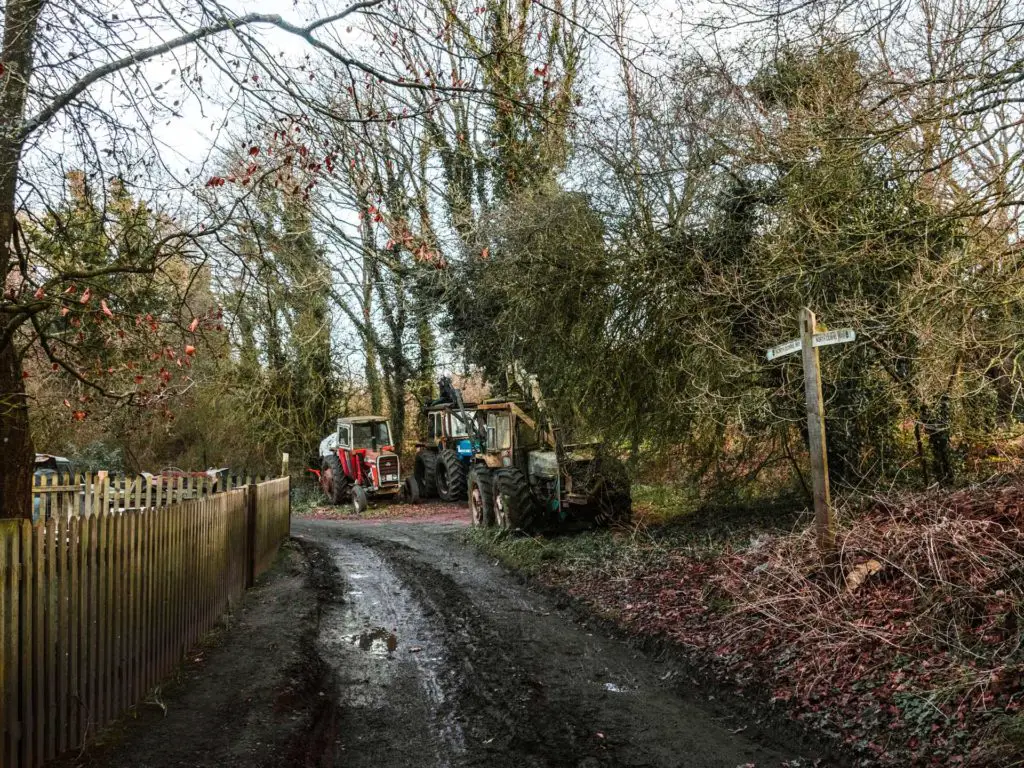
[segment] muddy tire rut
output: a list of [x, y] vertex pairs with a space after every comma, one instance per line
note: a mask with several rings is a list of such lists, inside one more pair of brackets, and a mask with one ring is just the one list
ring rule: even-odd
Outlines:
[[582, 623], [550, 597], [533, 592], [459, 541], [459, 525], [393, 522], [378, 525], [310, 521], [295, 524], [295, 533], [324, 547], [341, 573], [345, 596], [322, 616], [319, 652], [334, 671], [340, 712], [334, 763], [339, 766], [487, 766], [504, 767], [685, 766], [718, 767], [812, 765], [814, 757], [774, 741], [768, 732], [722, 715], [720, 707], [707, 706], [708, 695], [680, 681], [680, 671]]

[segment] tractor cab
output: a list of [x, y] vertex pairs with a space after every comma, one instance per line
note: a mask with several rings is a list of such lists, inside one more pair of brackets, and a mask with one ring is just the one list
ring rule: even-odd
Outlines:
[[478, 458], [491, 469], [521, 465], [527, 452], [543, 447], [549, 447], [541, 437], [541, 432], [536, 422], [516, 404], [508, 401], [491, 401], [478, 406], [477, 415], [478, 431], [482, 437]]
[[401, 488], [400, 463], [393, 445], [389, 421], [383, 416], [339, 417], [334, 432], [323, 439], [320, 444], [321, 468], [318, 473], [321, 487], [333, 505], [350, 501], [357, 512], [364, 511], [370, 498], [397, 494]]
[[380, 417], [359, 417], [338, 420], [338, 444], [351, 450], [363, 450], [375, 453], [393, 449], [389, 422], [385, 419], [377, 419]]
[[449, 403], [427, 407], [427, 439], [424, 443], [433, 445], [441, 449], [450, 448], [456, 451], [460, 456], [468, 458], [474, 454], [474, 444], [480, 444], [476, 429], [475, 411], [470, 409], [458, 410]]
[[477, 458], [493, 470], [505, 467], [519, 467], [525, 470], [535, 454], [544, 454], [544, 460], [557, 463], [556, 455], [566, 446], [560, 446], [558, 430], [541, 422], [515, 402], [497, 399], [482, 403], [477, 410], [478, 428], [483, 440]]

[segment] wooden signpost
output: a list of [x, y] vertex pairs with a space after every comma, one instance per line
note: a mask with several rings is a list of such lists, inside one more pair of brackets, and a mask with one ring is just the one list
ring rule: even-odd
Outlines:
[[772, 360], [802, 350], [806, 402], [808, 422], [808, 434], [817, 544], [821, 552], [827, 557], [835, 551], [835, 523], [830, 496], [822, 387], [819, 362], [818, 347], [850, 342], [857, 337], [852, 328], [816, 333], [816, 316], [808, 307], [800, 312], [800, 337], [767, 350], [767, 359]]

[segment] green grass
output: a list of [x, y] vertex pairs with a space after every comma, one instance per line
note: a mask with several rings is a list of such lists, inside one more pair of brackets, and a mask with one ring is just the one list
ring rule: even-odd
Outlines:
[[490, 556], [498, 559], [506, 565], [531, 575], [536, 574], [552, 564], [560, 562], [564, 556], [564, 550], [549, 539], [540, 536], [534, 537], [518, 536], [492, 529], [472, 528], [465, 534], [468, 541]]
[[697, 489], [693, 486], [636, 484], [633, 488], [633, 500], [638, 520], [652, 528], [679, 529], [702, 537], [729, 538], [763, 530], [788, 529], [801, 518], [808, 502], [802, 494], [791, 491], [775, 492], [771, 497], [738, 491], [710, 498], [701, 498]]
[[669, 520], [663, 527], [665, 535], [687, 539], [708, 539], [723, 542], [747, 541], [753, 536], [767, 532], [788, 532], [799, 526], [808, 524], [810, 520], [806, 499], [798, 495], [788, 495], [775, 498], [723, 503], [707, 503], [684, 517], [679, 517]]
[[1007, 715], [998, 722], [998, 732], [997, 743], [1005, 747], [1007, 752], [1018, 755], [1018, 762], [1014, 765], [1024, 765], [1024, 758], [1020, 757], [1024, 754], [1024, 713], [1019, 712], [1013, 715]]
[[466, 533], [466, 539], [489, 555], [498, 559], [508, 566], [530, 575], [552, 570], [586, 568], [607, 563], [622, 554], [623, 544], [620, 540], [627, 537], [607, 531], [591, 531], [572, 534], [549, 536], [525, 536], [473, 528]]
[[695, 494], [678, 486], [634, 485], [634, 506], [637, 511], [633, 528], [627, 531], [601, 530], [551, 535], [523, 536], [495, 530], [470, 529], [465, 535], [469, 542], [507, 566], [529, 575], [549, 573], [614, 569], [618, 563], [649, 563], [654, 568], [667, 552], [682, 552], [695, 559], [714, 557], [732, 546], [744, 546], [753, 537], [766, 532], [788, 531], [810, 522], [802, 497], [785, 497], [769, 501], [761, 500], [729, 504], [699, 504]]
[[646, 521], [650, 524], [658, 525], [680, 520], [692, 514], [700, 508], [700, 500], [696, 488], [676, 485], [653, 485], [635, 484], [632, 489], [634, 506], [642, 510]]

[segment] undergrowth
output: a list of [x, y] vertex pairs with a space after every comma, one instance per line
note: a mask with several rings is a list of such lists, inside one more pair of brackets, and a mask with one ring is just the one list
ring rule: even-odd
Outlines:
[[307, 479], [303, 479], [298, 482], [293, 482], [291, 488], [291, 497], [292, 515], [299, 517], [309, 517], [315, 509], [325, 504], [327, 500], [318, 484]]

